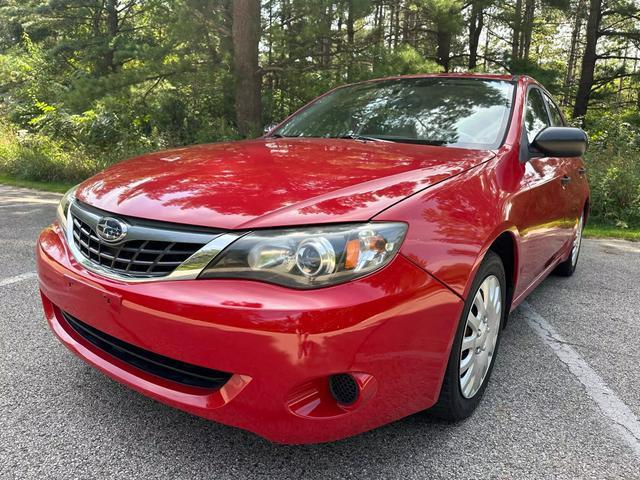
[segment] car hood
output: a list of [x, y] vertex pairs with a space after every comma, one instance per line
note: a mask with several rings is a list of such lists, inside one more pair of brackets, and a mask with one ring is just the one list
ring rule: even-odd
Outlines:
[[302, 139], [280, 138], [202, 145], [149, 154], [114, 165], [80, 185], [76, 193], [78, 199], [92, 206], [121, 215], [216, 228], [239, 229], [322, 223], [367, 221], [382, 210], [416, 192], [486, 161], [494, 156], [493, 152], [475, 150], [381, 142], [366, 142], [343, 139]]

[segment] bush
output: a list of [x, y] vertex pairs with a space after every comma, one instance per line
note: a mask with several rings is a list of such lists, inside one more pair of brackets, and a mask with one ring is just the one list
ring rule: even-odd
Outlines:
[[640, 226], [640, 130], [617, 115], [610, 115], [595, 119], [589, 119], [587, 126], [590, 136], [591, 143], [586, 157], [591, 191], [590, 205], [592, 218], [595, 222], [616, 226]]
[[0, 171], [18, 178], [45, 181], [74, 181], [84, 178], [91, 173], [91, 162], [86, 160], [77, 152], [62, 148], [60, 144], [43, 135], [30, 134], [25, 131], [16, 132], [5, 125], [0, 125]]
[[36, 101], [31, 109], [32, 115], [28, 122], [20, 126], [0, 118], [0, 172], [25, 180], [54, 181], [79, 181], [118, 161], [151, 151], [156, 151], [189, 144], [238, 139], [237, 130], [222, 117], [187, 114], [188, 109], [183, 105], [178, 108], [175, 102], [157, 110], [150, 114], [139, 115], [97, 102], [94, 108], [81, 113], [71, 113], [62, 106], [51, 105]]
[[[75, 182], [83, 180], [121, 158], [137, 153], [132, 151], [130, 155], [120, 152], [113, 154], [107, 154], [98, 157], [90, 154], [86, 149], [79, 147], [73, 147], [66, 143], [39, 133], [30, 133], [24, 130], [17, 131], [6, 124], [0, 124], [0, 172], [20, 179], [50, 182], [50, 181]], [[120, 158], [120, 154], [126, 155]]]

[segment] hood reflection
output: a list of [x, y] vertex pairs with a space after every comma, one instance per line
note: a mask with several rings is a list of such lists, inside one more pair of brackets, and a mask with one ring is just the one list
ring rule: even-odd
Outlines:
[[262, 139], [222, 144], [203, 145], [150, 154], [115, 165], [85, 182], [78, 191], [78, 198], [101, 209], [124, 215], [181, 223], [231, 229], [303, 224], [367, 220], [386, 207], [432, 184], [487, 160], [493, 156], [492, 152], [440, 147], [330, 139], [287, 139]]

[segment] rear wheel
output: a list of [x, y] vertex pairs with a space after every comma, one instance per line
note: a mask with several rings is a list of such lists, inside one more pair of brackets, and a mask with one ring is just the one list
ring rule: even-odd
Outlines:
[[439, 399], [429, 412], [438, 417], [450, 421], [458, 421], [470, 416], [479, 403], [490, 377], [499, 345], [500, 336], [506, 313], [506, 284], [504, 267], [499, 256], [489, 250], [477, 273], [463, 310], [451, 351]]
[[572, 276], [577, 266], [581, 245], [584, 223], [584, 213], [580, 216], [574, 237], [571, 253], [568, 259], [557, 266], [555, 272], [559, 275], [568, 277]]

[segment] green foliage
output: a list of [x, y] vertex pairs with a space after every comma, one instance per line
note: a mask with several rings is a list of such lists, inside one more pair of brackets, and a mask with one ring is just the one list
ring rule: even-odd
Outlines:
[[59, 182], [26, 180], [17, 178], [9, 175], [0, 173], [0, 184], [9, 185], [20, 187], [28, 188], [59, 193], [65, 193], [75, 184], [71, 182]]
[[598, 224], [588, 224], [585, 229], [584, 235], [589, 238], [612, 238], [640, 242], [640, 229], [624, 228], [607, 226], [603, 226]]
[[591, 191], [590, 205], [592, 218], [601, 223], [622, 227], [629, 226], [640, 227], [640, 129], [624, 121], [623, 116], [611, 114], [605, 116], [593, 115], [586, 119], [591, 141], [586, 160], [588, 168]]
[[[129, 1], [105, 0], [0, 0], [0, 174], [46, 181], [78, 181], [112, 163], [139, 153], [190, 144], [239, 139], [235, 115], [231, 0], [135, 0]], [[586, 38], [579, 38], [571, 69], [568, 42], [581, 4], [574, 0], [522, 1], [519, 13], [515, 1], [475, 0], [337, 0], [263, 0], [259, 55], [264, 125], [280, 121], [310, 100], [337, 85], [384, 76], [467, 69], [473, 12], [482, 13], [479, 42], [474, 70], [531, 75], [562, 99], [565, 112], [570, 110], [579, 79], [580, 57]], [[640, 225], [640, 75], [637, 70], [638, 8], [631, 0], [608, 1], [602, 30], [609, 33], [600, 40], [598, 60], [586, 124], [592, 140], [587, 160], [592, 188], [591, 208], [593, 220], [610, 225]], [[526, 37], [528, 46], [515, 56], [512, 47], [517, 29], [521, 47]], [[581, 17], [580, 35], [584, 35], [586, 19]]]
[[377, 63], [368, 77], [371, 78], [422, 73], [434, 73], [441, 72], [442, 68], [434, 62], [426, 59], [410, 45], [405, 45], [394, 51], [381, 51], [381, 60]]
[[91, 160], [82, 156], [81, 152], [63, 148], [63, 144], [53, 141], [49, 137], [38, 134], [31, 134], [25, 131], [16, 132], [6, 125], [0, 124], [0, 171], [11, 175], [15, 177], [45, 181], [73, 180], [85, 178], [94, 171], [96, 166]]
[[549, 91], [554, 93], [560, 91], [561, 87], [561, 78], [562, 66], [561, 62], [546, 63], [542, 65], [529, 59], [530, 60], [522, 59], [518, 60], [512, 60], [510, 63], [510, 68], [512, 73], [520, 75], [527, 75], [533, 77], [547, 88]]

